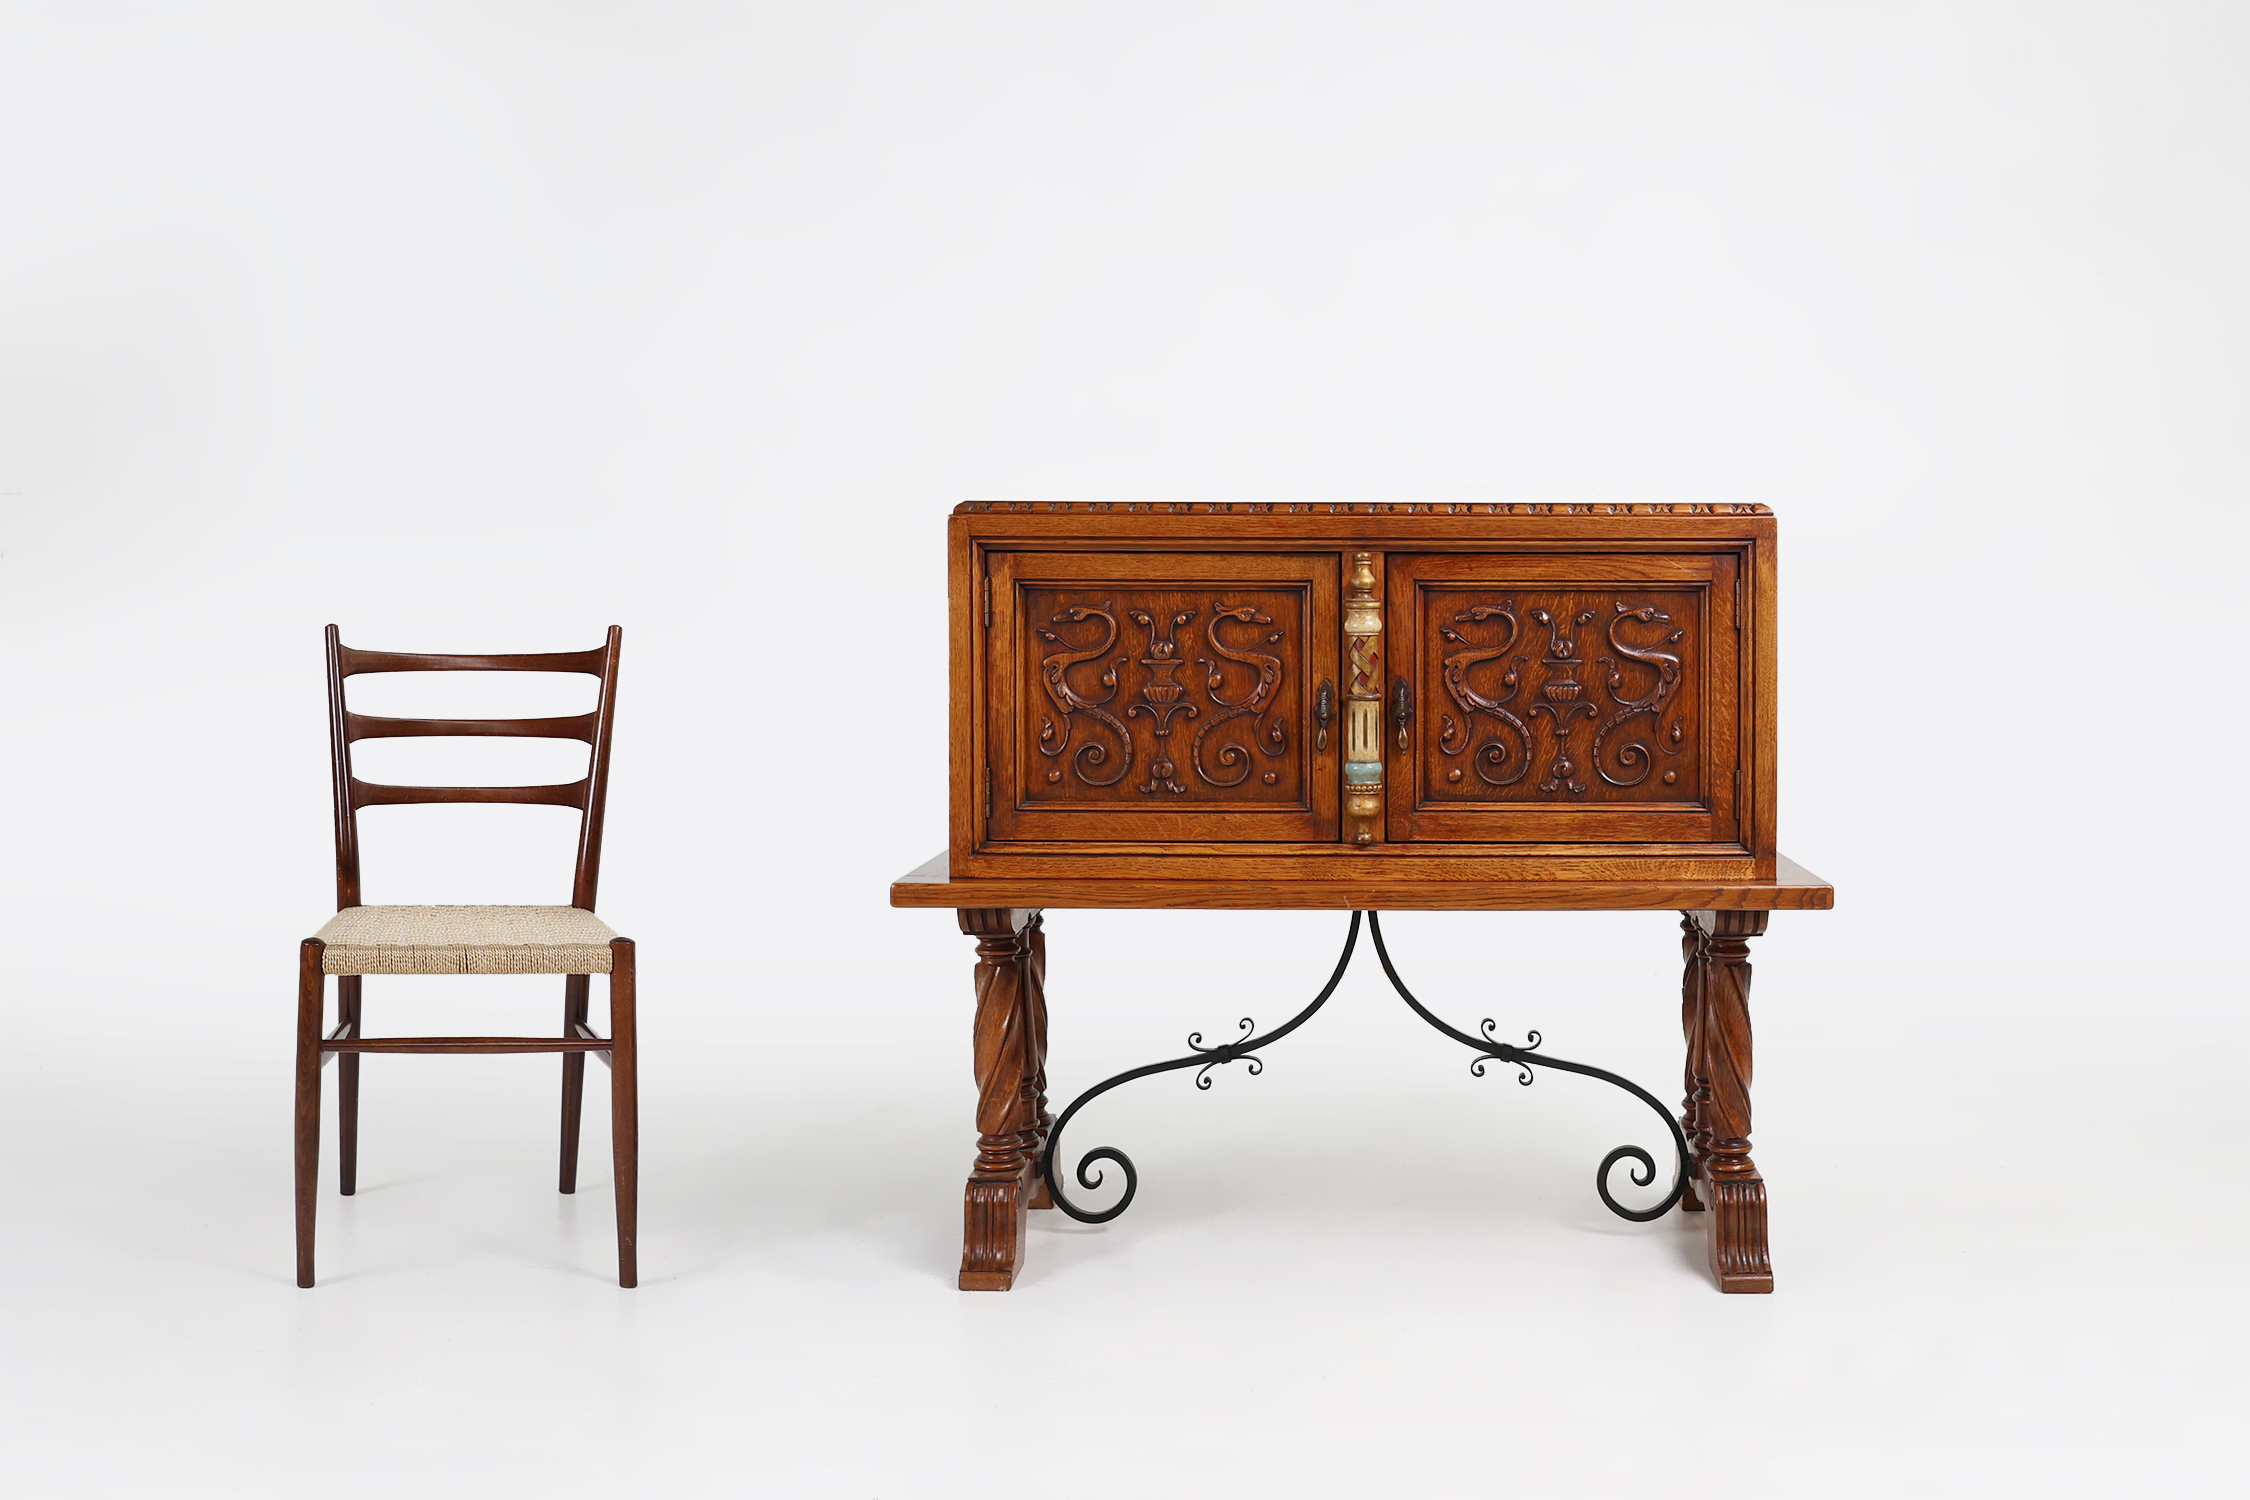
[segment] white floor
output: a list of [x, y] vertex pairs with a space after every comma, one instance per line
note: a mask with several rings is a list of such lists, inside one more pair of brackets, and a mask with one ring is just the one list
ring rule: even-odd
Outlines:
[[[1642, 1494], [1690, 1490], [1749, 1496], [2237, 1493], [2242, 1341], [2239, 1029], [2214, 1028], [2217, 976], [2171, 975], [2129, 1019], [2098, 1002], [2104, 975], [2063, 970], [1918, 990], [1911, 970], [1820, 971], [1779, 921], [1760, 972], [1759, 1159], [1773, 1185], [1774, 1297], [1720, 1297], [1708, 1282], [1696, 1220], [1627, 1225], [1600, 1209], [1587, 1178], [1611, 1144], [1652, 1138], [1640, 1106], [1572, 1078], [1468, 1077], [1465, 1057], [1397, 1007], [1365, 952], [1328, 1013], [1274, 1050], [1262, 1078], [1229, 1068], [1201, 1095], [1180, 1074], [1135, 1085], [1085, 1113], [1079, 1145], [1121, 1144], [1144, 1172], [1133, 1210], [1101, 1230], [1036, 1215], [1026, 1273], [1006, 1296], [955, 1291], [959, 1184], [968, 1161], [967, 946], [941, 914], [867, 914], [886, 941], [850, 970], [802, 953], [740, 985], [652, 959], [646, 984], [643, 1286], [614, 1287], [605, 1130], [590, 1129], [580, 1195], [552, 1192], [553, 1059], [370, 1059], [360, 1195], [323, 1198], [318, 1289], [290, 1285], [286, 950], [258, 1004], [210, 987], [175, 997], [220, 1018], [166, 1063], [142, 980], [118, 989], [111, 1035], [79, 1018], [9, 1059], [0, 1488], [13, 1495], [261, 1495]], [[1244, 1012], [1278, 1020], [1325, 972], [1333, 918], [1055, 915], [1056, 1088], [1156, 1057]], [[1391, 935], [1409, 979], [1455, 1020], [1541, 1027], [1554, 1054], [1611, 1064], [1665, 1090], [1672, 1061], [1669, 923], [1650, 918], [1395, 918]], [[546, 1024], [554, 981], [370, 981], [371, 1030]], [[1073, 961], [1134, 933], [1138, 950], [1100, 970]]]

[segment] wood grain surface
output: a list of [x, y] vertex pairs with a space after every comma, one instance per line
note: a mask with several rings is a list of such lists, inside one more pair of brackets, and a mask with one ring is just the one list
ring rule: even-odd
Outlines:
[[1783, 856], [1773, 881], [1555, 880], [1471, 881], [1393, 880], [1113, 879], [1030, 876], [988, 880], [951, 880], [947, 855], [941, 853], [891, 884], [890, 905], [902, 908], [1005, 906], [1099, 909], [1168, 909], [1451, 911], [1561, 910], [1832, 909], [1835, 887]]

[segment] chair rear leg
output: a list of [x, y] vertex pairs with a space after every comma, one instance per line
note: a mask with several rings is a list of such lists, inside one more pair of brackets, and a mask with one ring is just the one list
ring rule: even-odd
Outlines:
[[610, 978], [612, 1079], [612, 1128], [620, 1286], [629, 1288], [637, 1286], [637, 1077], [635, 951], [632, 940], [619, 938], [612, 941], [613, 962]]
[[[356, 1176], [361, 1056], [356, 1053], [341, 1053], [338, 1058], [339, 1080], [339, 1191], [342, 1196], [356, 1193]], [[338, 1024], [345, 1027], [344, 1036], [357, 1039], [361, 1034], [361, 976], [338, 977]]]
[[314, 1234], [317, 1204], [324, 977], [322, 963], [324, 944], [317, 940], [306, 940], [301, 947], [296, 1056], [295, 1119], [295, 1198], [297, 1285], [308, 1288], [314, 1285]]
[[[571, 1052], [562, 1055], [561, 1138], [558, 1188], [563, 1195], [575, 1193], [579, 1151], [583, 1085], [586, 1063], [585, 1053]], [[588, 1020], [590, 980], [588, 975], [567, 975], [562, 1035], [566, 1038], [577, 1036], [577, 1027]]]

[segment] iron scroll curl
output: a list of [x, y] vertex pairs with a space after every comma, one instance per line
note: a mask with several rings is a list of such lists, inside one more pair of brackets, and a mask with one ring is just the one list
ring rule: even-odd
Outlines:
[[1683, 1132], [1667, 1107], [1647, 1091], [1623, 1077], [1595, 1067], [1548, 1056], [1534, 1050], [1542, 1040], [1537, 1030], [1528, 1033], [1530, 1047], [1520, 1047], [1492, 1039], [1495, 1022], [1483, 1021], [1481, 1038], [1456, 1029], [1426, 1008], [1404, 984], [1390, 958], [1382, 935], [1379, 914], [1368, 913], [1370, 929], [1378, 960], [1394, 990], [1421, 1019], [1440, 1032], [1484, 1055], [1472, 1063], [1471, 1071], [1482, 1077], [1486, 1057], [1517, 1065], [1521, 1084], [1531, 1083], [1530, 1067], [1547, 1067], [1595, 1078], [1627, 1091], [1647, 1104], [1664, 1122], [1674, 1142], [1677, 1162], [1672, 1188], [1658, 1204], [1645, 1209], [1629, 1209], [1614, 1197], [1608, 1184], [1611, 1171], [1620, 1161], [1633, 1160], [1637, 1168], [1628, 1175], [1635, 1186], [1648, 1187], [1656, 1180], [1656, 1163], [1651, 1153], [1638, 1145], [1619, 1146], [1606, 1155], [1597, 1169], [1595, 1184], [1602, 1202], [1617, 1216], [1633, 1222], [1650, 1222], [1671, 1210], [1683, 1197], [1689, 1182], [1689, 1152]]
[[1253, 1021], [1244, 1017], [1239, 1024], [1243, 1035], [1237, 1041], [1205, 1048], [1200, 1031], [1188, 1037], [1189, 1055], [1131, 1069], [1098, 1083], [1077, 1097], [1053, 1123], [1039, 1167], [1054, 1206], [1079, 1223], [1105, 1223], [1123, 1214], [1137, 1192], [1138, 1174], [1130, 1158], [1118, 1148], [1104, 1145], [1091, 1149], [1081, 1158], [1072, 1174], [1079, 1187], [1090, 1191], [1102, 1187], [1106, 1176], [1095, 1169], [1101, 1162], [1114, 1162], [1124, 1175], [1124, 1193], [1106, 1209], [1087, 1209], [1072, 1201], [1059, 1181], [1056, 1168], [1065, 1131], [1077, 1113], [1096, 1098], [1124, 1084], [1147, 1076], [1196, 1067], [1198, 1089], [1210, 1088], [1210, 1069], [1244, 1059], [1252, 1075], [1262, 1071], [1262, 1061], [1251, 1054], [1292, 1032], [1309, 1020], [1332, 996], [1349, 967], [1359, 934], [1362, 914], [1354, 910], [1344, 948], [1329, 979], [1310, 1004], [1285, 1023], [1266, 1034], [1256, 1035]]

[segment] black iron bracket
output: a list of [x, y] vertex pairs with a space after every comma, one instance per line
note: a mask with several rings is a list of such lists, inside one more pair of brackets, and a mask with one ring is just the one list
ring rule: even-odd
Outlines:
[[1125, 1084], [1160, 1073], [1195, 1068], [1197, 1089], [1209, 1089], [1212, 1069], [1240, 1060], [1252, 1076], [1263, 1072], [1263, 1060], [1254, 1054], [1302, 1026], [1330, 999], [1350, 966], [1365, 917], [1383, 973], [1400, 998], [1430, 1027], [1481, 1054], [1470, 1063], [1472, 1075], [1484, 1077], [1491, 1059], [1517, 1067], [1519, 1084], [1530, 1085], [1534, 1068], [1549, 1068], [1598, 1079], [1628, 1092], [1649, 1106], [1666, 1125], [1675, 1148], [1673, 1185], [1660, 1203], [1645, 1209], [1630, 1209], [1616, 1200], [1608, 1184], [1612, 1168], [1624, 1160], [1636, 1164], [1629, 1180], [1644, 1188], [1656, 1180], [1656, 1159], [1639, 1145], [1618, 1146], [1603, 1158], [1594, 1183], [1602, 1202], [1616, 1215], [1635, 1222], [1652, 1221], [1672, 1209], [1685, 1194], [1690, 1175], [1687, 1143], [1677, 1120], [1655, 1096], [1619, 1075], [1589, 1065], [1553, 1057], [1537, 1051], [1543, 1040], [1538, 1031], [1527, 1032], [1527, 1046], [1497, 1041], [1495, 1020], [1483, 1019], [1477, 1036], [1457, 1029], [1425, 1007], [1401, 979], [1384, 942], [1378, 913], [1353, 911], [1342, 954], [1326, 984], [1303, 1010], [1270, 1032], [1259, 1034], [1251, 1018], [1241, 1018], [1237, 1040], [1207, 1047], [1199, 1031], [1187, 1037], [1188, 1055], [1131, 1069], [1100, 1082], [1074, 1099], [1055, 1121], [1039, 1166], [1054, 1205], [1070, 1217], [1084, 1223], [1103, 1223], [1122, 1215], [1137, 1193], [1138, 1173], [1128, 1155], [1114, 1147], [1100, 1145], [1086, 1152], [1070, 1175], [1080, 1188], [1091, 1191], [1104, 1186], [1100, 1163], [1114, 1163], [1123, 1174], [1123, 1191], [1117, 1201], [1104, 1209], [1088, 1209], [1071, 1200], [1056, 1170], [1066, 1129], [1084, 1105]]

